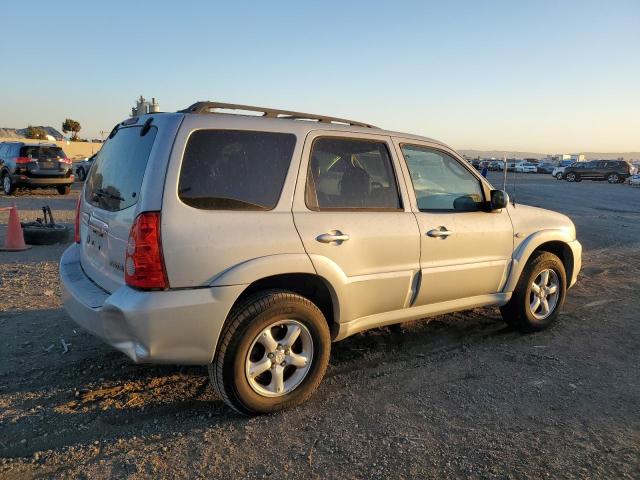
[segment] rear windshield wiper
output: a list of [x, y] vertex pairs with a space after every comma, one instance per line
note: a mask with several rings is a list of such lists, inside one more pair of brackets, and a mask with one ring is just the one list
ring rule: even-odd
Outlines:
[[125, 199], [119, 195], [109, 192], [105, 191], [105, 190], [100, 188], [93, 192], [92, 192], [94, 196], [101, 197], [105, 197], [123, 202]]
[[[256, 204], [242, 200], [228, 197], [206, 196], [201, 196], [189, 197], [180, 195], [181, 200], [188, 205], [196, 208], [207, 209], [227, 209], [250, 210], [269, 210], [269, 208], [262, 205]], [[181, 194], [190, 189], [188, 188], [180, 191], [179, 193]]]

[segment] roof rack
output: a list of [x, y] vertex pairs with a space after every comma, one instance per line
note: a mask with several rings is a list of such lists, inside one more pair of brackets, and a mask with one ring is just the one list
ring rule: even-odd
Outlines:
[[205, 101], [194, 103], [194, 104], [183, 110], [177, 111], [180, 113], [220, 113], [212, 110], [218, 109], [251, 111], [256, 112], [262, 112], [262, 117], [301, 120], [305, 120], [316, 121], [322, 123], [336, 123], [362, 127], [371, 128], [377, 128], [375, 126], [361, 122], [341, 118], [312, 114], [283, 110], [253, 106]]

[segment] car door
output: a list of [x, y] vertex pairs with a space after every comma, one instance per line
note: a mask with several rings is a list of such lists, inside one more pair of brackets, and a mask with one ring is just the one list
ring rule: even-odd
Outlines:
[[592, 179], [597, 176], [597, 170], [598, 162], [590, 161], [592, 162], [585, 162], [580, 165], [578, 169], [579, 176], [584, 179]]
[[441, 146], [413, 140], [394, 139], [397, 151], [404, 159], [408, 188], [412, 189], [412, 203], [421, 232], [420, 284], [414, 305], [424, 305], [494, 294], [501, 291], [510, 265], [513, 249], [513, 227], [507, 209], [487, 211], [483, 208], [486, 203], [490, 187], [465, 165], [455, 153]]
[[590, 179], [604, 179], [606, 175], [607, 162], [602, 161], [593, 162], [593, 168], [590, 172]]
[[293, 207], [294, 221], [304, 246], [318, 274], [327, 279], [336, 292], [340, 306], [340, 321], [344, 322], [363, 317], [401, 309], [409, 306], [419, 269], [420, 245], [418, 225], [410, 206], [406, 189], [389, 136], [330, 131], [313, 131], [306, 138]]

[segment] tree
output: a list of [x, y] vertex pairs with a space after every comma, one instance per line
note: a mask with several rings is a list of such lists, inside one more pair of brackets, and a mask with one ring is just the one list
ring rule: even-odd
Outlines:
[[72, 133], [71, 140], [76, 141], [78, 138], [78, 133], [81, 129], [80, 123], [74, 120], [66, 118], [62, 125], [62, 129], [65, 134]]
[[45, 140], [47, 139], [47, 135], [46, 131], [42, 128], [29, 125], [26, 129], [25, 132], [25, 137], [29, 139], [38, 139]]

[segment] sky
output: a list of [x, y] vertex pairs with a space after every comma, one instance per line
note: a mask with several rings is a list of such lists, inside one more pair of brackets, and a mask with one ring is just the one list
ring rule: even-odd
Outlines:
[[429, 136], [459, 149], [501, 149], [552, 153], [585, 151], [608, 152], [640, 151], [640, 0], [432, 1], [233, 1], [66, 1], [57, 3], [34, 1], [1, 3], [2, 40], [0, 44], [0, 127], [22, 128], [30, 124], [58, 127], [69, 116], [82, 124], [81, 137], [94, 138], [128, 116], [137, 96], [156, 97], [163, 111], [176, 111], [202, 99], [256, 105], [352, 118], [388, 129]]

